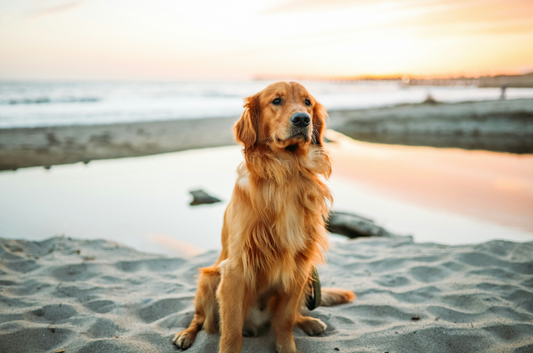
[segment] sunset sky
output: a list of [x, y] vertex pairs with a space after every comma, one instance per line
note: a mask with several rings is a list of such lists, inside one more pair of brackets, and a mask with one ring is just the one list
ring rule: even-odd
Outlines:
[[508, 73], [524, 73], [533, 71], [533, 0], [391, 0], [387, 1], [339, 0], [266, 0], [262, 1], [232, 0], [89, 0], [83, 1], [55, 0], [3, 0], [0, 4], [0, 79], [203, 79], [248, 78], [260, 76], [296, 76], [327, 77], [400, 74], [437, 76], [478, 75]]

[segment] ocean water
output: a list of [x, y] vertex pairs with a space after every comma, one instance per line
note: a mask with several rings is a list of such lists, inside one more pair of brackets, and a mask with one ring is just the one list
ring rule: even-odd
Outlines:
[[[84, 125], [199, 118], [239, 116], [242, 111], [243, 98], [258, 92], [273, 81], [259, 80], [246, 81], [214, 81], [162, 82], [0, 82], [0, 128], [57, 126], [58, 125]], [[315, 98], [326, 106], [327, 110], [346, 109], [360, 109], [408, 103], [418, 103], [424, 101], [429, 93], [438, 101], [452, 102], [499, 99], [501, 91], [497, 88], [453, 87], [438, 87], [424, 86], [404, 87], [395, 82], [333, 82], [301, 81]], [[508, 99], [523, 98], [533, 98], [533, 89], [508, 89], [506, 95]]]

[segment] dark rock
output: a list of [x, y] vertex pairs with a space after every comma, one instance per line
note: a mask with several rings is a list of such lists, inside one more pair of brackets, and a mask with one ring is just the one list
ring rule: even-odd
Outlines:
[[221, 200], [215, 197], [211, 196], [204, 191], [202, 190], [194, 190], [189, 192], [193, 195], [193, 201], [189, 205], [194, 206], [204, 204], [210, 204], [214, 203], [221, 202]]
[[375, 224], [374, 221], [357, 215], [344, 212], [340, 212], [332, 211], [330, 214], [326, 224], [326, 227], [329, 232], [346, 236], [350, 238], [377, 236], [395, 236], [383, 228]]

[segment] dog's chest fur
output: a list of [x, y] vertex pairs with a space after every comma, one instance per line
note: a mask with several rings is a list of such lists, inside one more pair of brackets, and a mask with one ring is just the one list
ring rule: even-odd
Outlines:
[[247, 220], [247, 226], [236, 232], [244, 247], [239, 251], [245, 277], [265, 275], [266, 284], [287, 288], [295, 276], [306, 276], [310, 265], [322, 261], [322, 253], [328, 244], [323, 217], [327, 212], [328, 202], [331, 198], [329, 190], [319, 179], [316, 172], [307, 170], [302, 171], [296, 168], [288, 173], [284, 174], [282, 178], [259, 178], [248, 171], [243, 164], [238, 171], [239, 175], [236, 186], [247, 201], [246, 207], [240, 211]]

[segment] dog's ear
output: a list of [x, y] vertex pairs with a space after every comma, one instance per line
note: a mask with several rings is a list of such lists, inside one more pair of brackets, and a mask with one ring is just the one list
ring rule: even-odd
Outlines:
[[259, 113], [258, 100], [257, 96], [246, 97], [244, 107], [245, 109], [240, 118], [236, 123], [234, 127], [235, 137], [238, 142], [244, 145], [245, 148], [249, 148], [256, 144], [257, 136], [257, 122]]
[[328, 116], [327, 112], [324, 106], [316, 101], [313, 107], [313, 119], [312, 117], [313, 128], [312, 143], [318, 145], [323, 146], [323, 133], [325, 129], [325, 123]]

